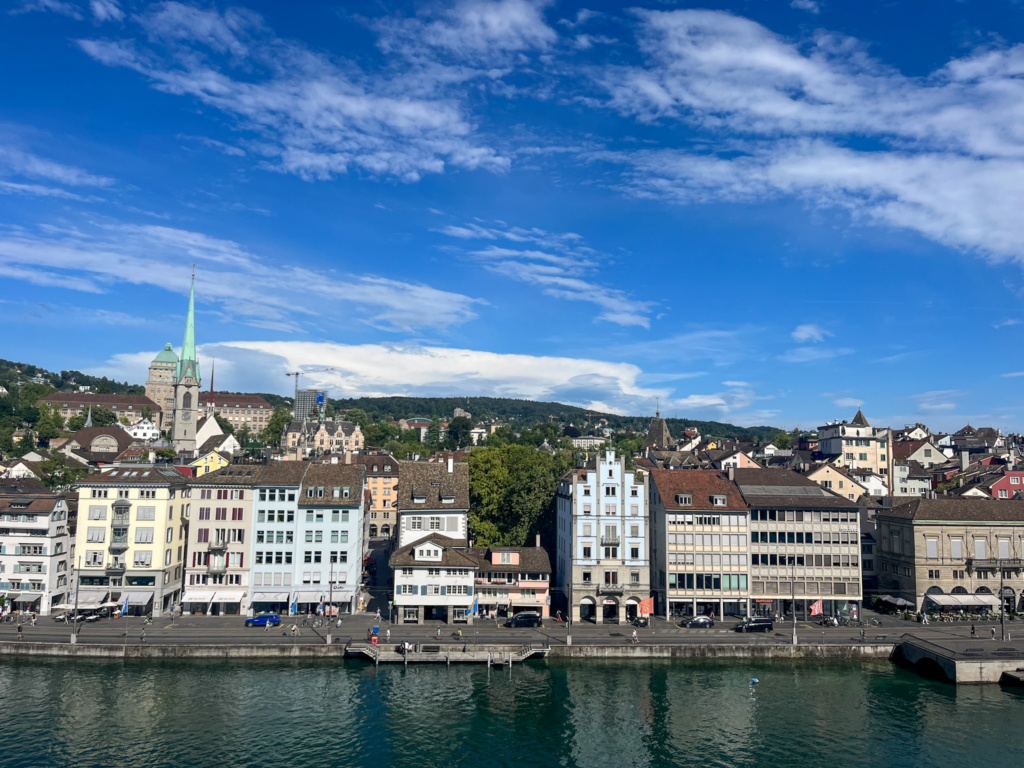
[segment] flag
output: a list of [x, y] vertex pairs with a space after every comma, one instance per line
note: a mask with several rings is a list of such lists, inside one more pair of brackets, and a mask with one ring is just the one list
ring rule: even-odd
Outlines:
[[479, 614], [478, 601], [478, 597], [475, 597], [474, 600], [472, 612], [475, 617]]
[[640, 602], [638, 609], [638, 615], [645, 616], [653, 614], [654, 610], [654, 598], [650, 597]]
[[124, 604], [122, 608], [121, 615], [123, 617], [127, 615], [129, 595], [126, 592], [125, 596], [125, 600]]
[[810, 605], [810, 612], [812, 616], [821, 615], [823, 612], [823, 604], [821, 599], [818, 600]]

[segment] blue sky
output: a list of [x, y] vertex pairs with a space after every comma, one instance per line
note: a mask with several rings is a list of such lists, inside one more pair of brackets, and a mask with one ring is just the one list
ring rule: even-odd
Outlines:
[[985, 424], [1023, 430], [1024, 230], [1024, 5], [1017, 2], [841, 2], [620, 3], [472, 0], [450, 3], [143, 4], [119, 0], [14, 0], [0, 19], [0, 253], [5, 329], [0, 356], [143, 382], [148, 362], [167, 340], [180, 346], [190, 271], [197, 264], [198, 338], [206, 376], [217, 358], [217, 389], [290, 392], [289, 369], [333, 367], [306, 378], [340, 396], [367, 394], [498, 395], [558, 400], [624, 413], [668, 415], [804, 428], [851, 415], [859, 403], [876, 424], [927, 423], [938, 430]]

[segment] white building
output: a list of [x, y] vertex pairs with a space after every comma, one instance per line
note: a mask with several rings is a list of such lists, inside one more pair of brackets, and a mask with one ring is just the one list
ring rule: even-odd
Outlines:
[[397, 497], [396, 504], [399, 514], [399, 525], [398, 548], [401, 549], [432, 534], [438, 534], [468, 547], [469, 480], [469, 465], [449, 458], [443, 463], [412, 461], [400, 461], [398, 482], [395, 488]]
[[580, 436], [582, 437], [571, 438], [571, 442], [574, 448], [582, 450], [595, 450], [601, 448], [608, 442], [607, 438], [598, 436]]
[[69, 583], [72, 541], [68, 527], [68, 505], [66, 496], [47, 492], [35, 482], [4, 481], [0, 486], [0, 594], [6, 598], [5, 610], [31, 611], [44, 616], [51, 613], [52, 606], [67, 601], [70, 592]]
[[560, 598], [571, 608], [573, 620], [621, 621], [635, 615], [640, 601], [651, 596], [649, 548], [648, 478], [642, 471], [626, 471], [624, 458], [616, 458], [614, 448], [600, 453], [587, 469], [569, 471], [562, 479], [557, 496], [557, 584]]
[[434, 534], [398, 549], [391, 557], [390, 564], [394, 571], [395, 592], [394, 597], [395, 621], [401, 623], [443, 622], [448, 623], [472, 623], [472, 610], [474, 599], [474, 588], [479, 562], [461, 540], [450, 539], [442, 535]]
[[145, 441], [152, 441], [160, 438], [160, 431], [154, 423], [148, 419], [142, 419], [130, 426], [126, 426], [125, 429], [134, 439]]
[[836, 465], [854, 469], [868, 468], [885, 479], [891, 487], [892, 462], [892, 431], [887, 428], [876, 428], [871, 426], [859, 409], [852, 421], [832, 422], [818, 428], [819, 442], [819, 450], [826, 456], [834, 459]]

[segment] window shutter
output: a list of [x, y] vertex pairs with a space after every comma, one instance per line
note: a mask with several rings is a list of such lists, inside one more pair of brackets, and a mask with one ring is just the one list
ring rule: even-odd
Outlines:
[[243, 499], [246, 497], [244, 496], [245, 492], [243, 488], [242, 490], [239, 491], [239, 499]]
[[20, 555], [21, 553], [21, 546], [16, 544], [14, 554], [16, 555]]
[[473, 586], [469, 585], [471, 586], [467, 586], [467, 593], [468, 597], [473, 595]]
[[441, 585], [440, 590], [440, 594], [443, 596], [447, 595], [446, 591], [446, 587], [445, 585]]
[[239, 556], [239, 566], [240, 568], [244, 567], [244, 553], [240, 553]]

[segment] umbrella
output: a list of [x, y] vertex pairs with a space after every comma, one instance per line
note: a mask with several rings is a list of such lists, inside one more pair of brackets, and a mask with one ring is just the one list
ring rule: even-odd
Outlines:
[[100, 605], [100, 608], [116, 608], [121, 606], [121, 603], [116, 601], [108, 601]]
[[74, 609], [74, 603], [67, 603], [61, 602], [63, 603], [56, 604], [51, 607], [52, 610], [70, 610]]

